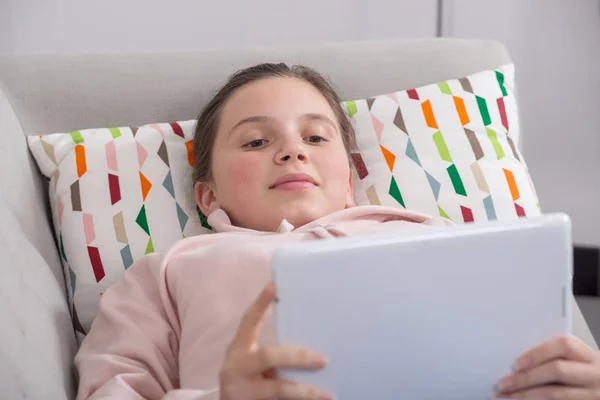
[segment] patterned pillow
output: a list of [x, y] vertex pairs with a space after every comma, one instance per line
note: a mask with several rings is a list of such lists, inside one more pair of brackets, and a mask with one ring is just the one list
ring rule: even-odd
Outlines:
[[532, 216], [541, 214], [536, 193], [523, 158], [519, 151], [519, 127], [514, 87], [514, 66], [510, 64], [497, 69], [480, 72], [461, 79], [455, 79], [410, 90], [345, 103], [346, 108], [355, 121], [358, 148], [352, 154], [356, 167], [356, 198], [358, 205], [379, 204], [398, 206], [448, 218], [457, 223]]
[[207, 232], [206, 220], [198, 218], [193, 191], [193, 164], [192, 141], [196, 120], [169, 124], [154, 124], [136, 128], [91, 129], [61, 134], [29, 137], [29, 146], [43, 174], [50, 178], [49, 194], [53, 218], [70, 295], [74, 323], [78, 333], [85, 335], [97, 313], [100, 296], [110, 286], [117, 281], [135, 260], [153, 251], [165, 251], [178, 239]]

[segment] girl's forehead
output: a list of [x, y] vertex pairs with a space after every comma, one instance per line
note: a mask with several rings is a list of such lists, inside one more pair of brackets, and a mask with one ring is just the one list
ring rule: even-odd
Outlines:
[[310, 83], [296, 78], [278, 77], [255, 81], [238, 88], [225, 103], [221, 114], [223, 125], [231, 125], [230, 128], [241, 120], [254, 117], [266, 117], [278, 119], [295, 119], [307, 114], [322, 114], [335, 119], [334, 113], [324, 95]]

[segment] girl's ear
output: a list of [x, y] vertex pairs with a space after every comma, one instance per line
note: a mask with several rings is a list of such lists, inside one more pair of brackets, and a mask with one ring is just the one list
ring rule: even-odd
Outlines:
[[220, 208], [220, 204], [217, 199], [216, 191], [211, 182], [201, 182], [199, 181], [195, 183], [194, 188], [195, 193], [196, 203], [202, 212], [205, 216], [209, 216], [213, 211]]
[[355, 206], [354, 193], [354, 174], [352, 169], [350, 169], [348, 190], [346, 198], [346, 207], [344, 208], [350, 208]]

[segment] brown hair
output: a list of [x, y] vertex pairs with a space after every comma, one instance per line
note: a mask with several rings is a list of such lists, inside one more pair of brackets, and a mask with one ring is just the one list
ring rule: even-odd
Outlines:
[[195, 180], [200, 181], [206, 181], [210, 179], [212, 171], [212, 152], [218, 128], [221, 109], [234, 91], [247, 84], [262, 79], [277, 77], [286, 77], [300, 79], [311, 84], [321, 92], [333, 110], [337, 118], [344, 145], [349, 156], [355, 142], [355, 135], [351, 121], [341, 105], [341, 100], [329, 82], [315, 70], [305, 66], [297, 65], [290, 67], [284, 63], [263, 63], [239, 71], [230, 76], [227, 82], [206, 105], [200, 113], [194, 136], [193, 148], [195, 163]]

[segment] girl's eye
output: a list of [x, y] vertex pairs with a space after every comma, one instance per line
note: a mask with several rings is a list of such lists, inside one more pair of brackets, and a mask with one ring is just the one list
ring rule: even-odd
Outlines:
[[244, 147], [253, 148], [258, 148], [262, 147], [267, 144], [267, 141], [263, 139], [256, 139], [244, 145]]
[[306, 138], [306, 140], [310, 143], [314, 143], [316, 144], [321, 143], [326, 141], [323, 137], [314, 135]]

